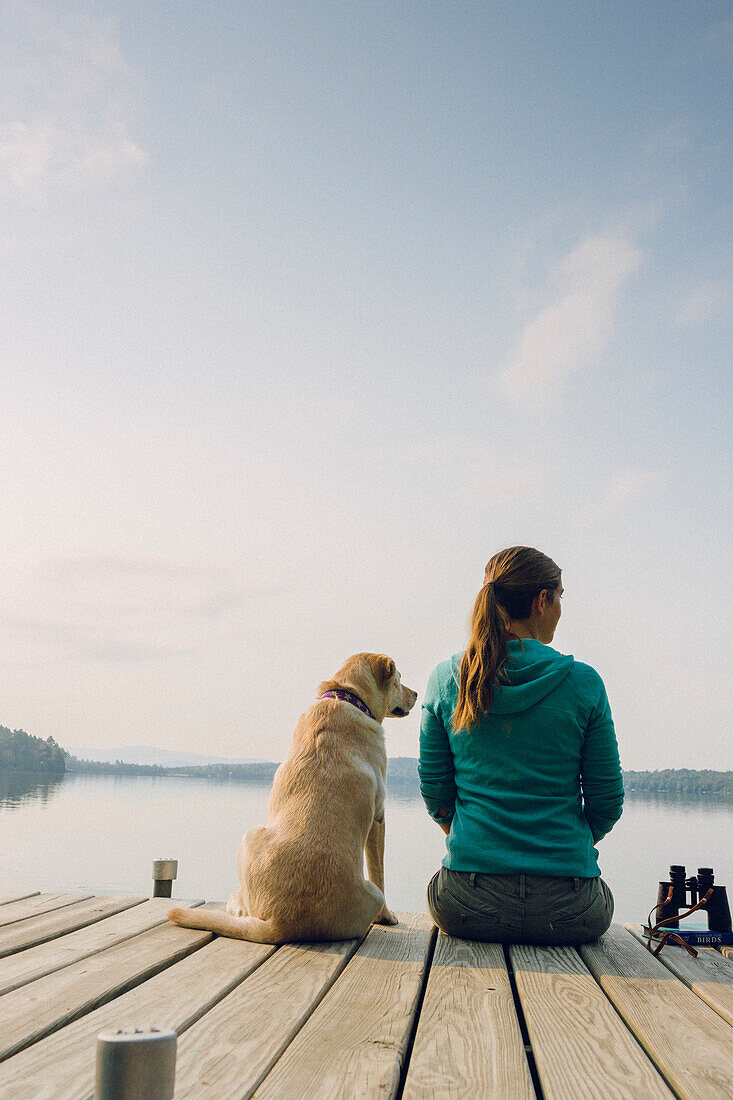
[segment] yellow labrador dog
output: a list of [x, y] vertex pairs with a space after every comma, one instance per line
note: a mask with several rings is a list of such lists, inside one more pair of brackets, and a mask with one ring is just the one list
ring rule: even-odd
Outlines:
[[[276, 944], [295, 941], [336, 940], [363, 937], [372, 922], [393, 924], [397, 921], [385, 903], [383, 870], [386, 755], [382, 721], [386, 716], [407, 716], [418, 694], [401, 683], [394, 661], [384, 654], [360, 653], [349, 658], [335, 676], [319, 686], [319, 699], [299, 719], [288, 756], [276, 772], [269, 802], [267, 825], [247, 831], [238, 851], [237, 866], [241, 889], [231, 896], [224, 912], [172, 908], [167, 916], [177, 924], [256, 942]], [[362, 872], [365, 852], [369, 880]]]

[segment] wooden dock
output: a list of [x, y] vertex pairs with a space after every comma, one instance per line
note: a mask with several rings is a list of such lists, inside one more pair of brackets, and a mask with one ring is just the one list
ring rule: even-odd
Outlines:
[[78, 1100], [93, 1095], [96, 1035], [104, 1029], [139, 1026], [173, 1028], [179, 1034], [175, 1098], [256, 1098], [270, 1100], [393, 1097], [415, 1100], [462, 1098], [643, 1100], [666, 1097], [730, 1100], [733, 1095], [733, 957], [703, 948], [696, 961], [671, 945], [655, 960], [643, 947], [637, 930], [615, 926], [598, 942], [579, 948], [508, 947], [463, 941], [438, 934], [425, 914], [403, 913], [397, 927], [374, 926], [363, 941], [274, 947], [231, 940], [173, 926], [165, 918], [169, 900], [41, 894], [0, 898], [0, 1098]]

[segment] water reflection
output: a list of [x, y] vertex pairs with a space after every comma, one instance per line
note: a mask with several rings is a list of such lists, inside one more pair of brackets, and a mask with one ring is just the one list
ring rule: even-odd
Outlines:
[[704, 809], [709, 812], [725, 814], [730, 812], [733, 807], [733, 795], [727, 793], [711, 792], [680, 792], [637, 790], [627, 788], [625, 792], [625, 806], [635, 803], [678, 810], [690, 809], [697, 810]]
[[57, 795], [64, 778], [63, 775], [56, 776], [40, 773], [9, 771], [0, 769], [0, 806], [12, 808], [31, 802], [39, 802], [44, 804]]
[[[220, 901], [228, 897], [236, 882], [235, 857], [243, 832], [266, 821], [271, 784], [252, 785], [234, 781], [181, 777], [68, 774], [64, 779], [35, 774], [0, 773], [0, 883], [12, 883], [14, 889], [138, 894], [149, 879], [151, 861], [165, 854], [180, 860], [175, 896]], [[733, 884], [730, 838], [733, 825], [733, 803], [714, 794], [629, 792], [620, 822], [599, 845], [599, 865], [616, 898], [615, 921], [643, 921], [656, 900], [658, 882], [666, 879], [670, 863], [714, 867], [717, 884]], [[445, 836], [430, 818], [418, 794], [407, 785], [387, 782], [385, 874], [391, 908], [413, 911], [425, 911], [425, 888], [445, 854]]]

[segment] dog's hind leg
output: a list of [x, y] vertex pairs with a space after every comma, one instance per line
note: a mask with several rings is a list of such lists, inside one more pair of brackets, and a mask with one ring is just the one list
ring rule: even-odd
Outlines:
[[354, 897], [352, 906], [348, 912], [341, 913], [333, 920], [328, 939], [342, 939], [363, 938], [382, 910], [384, 905], [384, 895], [374, 884], [365, 880], [358, 896]]
[[240, 889], [231, 894], [226, 906], [226, 912], [235, 918], [244, 917], [249, 914], [249, 906], [246, 887], [246, 880], [247, 866], [257, 854], [257, 849], [261, 847], [267, 836], [266, 827], [257, 827], [248, 831], [243, 838], [240, 844], [237, 855], [237, 870], [240, 883]]
[[240, 917], [248, 915], [248, 909], [244, 890], [243, 888], [231, 894], [226, 906], [226, 912], [233, 917]]

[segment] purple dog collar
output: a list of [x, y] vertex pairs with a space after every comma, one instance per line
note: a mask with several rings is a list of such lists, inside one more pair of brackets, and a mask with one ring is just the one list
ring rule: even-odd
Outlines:
[[355, 694], [345, 690], [339, 689], [335, 689], [324, 692], [320, 698], [335, 698], [350, 703], [371, 718], [375, 720], [369, 709], [363, 701]]

